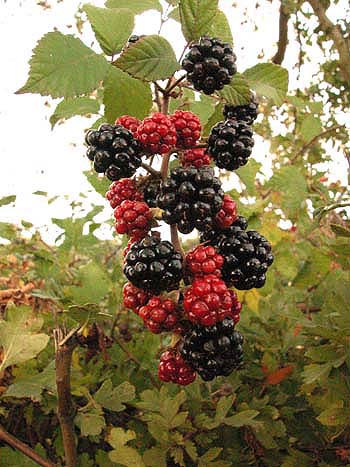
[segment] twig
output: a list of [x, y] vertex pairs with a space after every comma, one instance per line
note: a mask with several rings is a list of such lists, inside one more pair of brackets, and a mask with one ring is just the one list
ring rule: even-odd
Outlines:
[[72, 353], [77, 344], [75, 332], [68, 340], [62, 338], [62, 331], [58, 328], [55, 332], [56, 356], [56, 382], [58, 398], [58, 409], [57, 413], [61, 429], [65, 458], [66, 467], [77, 467], [78, 462], [74, 429], [74, 421], [73, 423], [74, 411], [71, 390], [71, 384], [70, 380], [71, 372]]
[[56, 467], [56, 465], [42, 457], [31, 448], [27, 445], [19, 440], [15, 437], [7, 432], [0, 426], [0, 441], [4, 442], [13, 448], [19, 451], [26, 456], [31, 459], [39, 465], [43, 467]]
[[165, 89], [165, 92], [168, 96], [172, 90], [176, 87], [185, 79], [187, 75], [183, 75], [183, 76], [179, 78], [175, 81], [169, 86]]
[[154, 169], [154, 168], [147, 164], [143, 163], [141, 165], [142, 169], [143, 168], [151, 174], [157, 177], [161, 176], [160, 175], [160, 172]]
[[290, 163], [292, 163], [310, 147], [319, 139], [325, 136], [326, 135], [331, 133], [337, 130], [337, 129], [344, 128], [344, 125], [336, 125], [332, 127], [327, 129], [319, 134], [315, 136], [307, 143], [290, 159]]
[[283, 4], [283, 0], [281, 0], [279, 20], [279, 31], [278, 48], [276, 53], [272, 59], [272, 62], [276, 64], [281, 65], [284, 59], [288, 43], [288, 22], [290, 17], [290, 13], [288, 12]]

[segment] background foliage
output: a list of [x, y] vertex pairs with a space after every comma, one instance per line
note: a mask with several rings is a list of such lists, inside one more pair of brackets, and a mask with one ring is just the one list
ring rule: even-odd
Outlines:
[[[244, 309], [239, 327], [246, 337], [244, 370], [209, 384], [198, 381], [184, 389], [156, 381], [156, 358], [170, 342], [169, 337], [160, 338], [144, 331], [139, 319], [122, 308], [121, 240], [99, 241], [95, 234], [100, 225], [95, 218], [103, 208], [103, 199], [86, 214], [77, 200], [72, 218], [52, 220], [62, 231], [54, 245], [47, 245], [38, 234], [24, 235], [30, 226], [0, 223], [1, 249], [0, 310], [0, 422], [5, 429], [54, 462], [62, 462], [64, 452], [56, 413], [57, 399], [55, 380], [53, 329], [60, 325], [68, 330], [79, 328], [87, 340], [73, 352], [72, 389], [75, 406], [75, 422], [80, 467], [132, 466], [137, 467], [189, 466], [210, 467], [240, 466], [296, 467], [350, 465], [350, 371], [349, 203], [348, 186], [327, 182], [329, 156], [324, 142], [349, 157], [348, 133], [338, 117], [349, 111], [348, 65], [343, 59], [332, 29], [325, 28], [317, 6], [325, 10], [332, 2], [282, 1], [281, 15], [287, 16], [300, 44], [299, 69], [307, 59], [311, 44], [325, 54], [313, 83], [308, 89], [288, 90], [288, 72], [275, 63], [259, 63], [234, 78], [233, 83], [221, 92], [221, 101], [198, 95], [183, 87], [170, 108], [190, 109], [199, 115], [207, 135], [212, 125], [221, 119], [222, 100], [237, 104], [247, 102], [250, 87], [259, 94], [262, 114], [254, 129], [270, 143], [272, 176], [255, 160], [238, 170], [232, 195], [238, 201], [240, 213], [272, 242], [276, 259], [263, 289], [240, 293]], [[190, 41], [207, 32], [228, 39], [232, 36], [227, 19], [213, 0], [169, 0], [165, 11], [157, 0], [107, 1], [105, 9], [86, 4], [77, 19], [90, 22], [103, 53], [96, 53], [78, 37], [57, 31], [46, 34], [34, 49], [28, 81], [18, 92], [30, 92], [62, 98], [51, 117], [52, 126], [75, 115], [96, 114], [97, 126], [102, 118], [111, 122], [126, 112], [143, 119], [153, 108], [152, 81], [166, 78], [180, 68], [168, 40], [151, 35], [117, 58], [134, 27], [134, 15], [153, 8], [163, 17], [181, 21], [183, 34]], [[37, 465], [6, 445], [0, 446], [0, 467]], [[108, 184], [89, 172], [86, 177], [103, 197]], [[347, 42], [349, 11], [335, 28]], [[318, 17], [319, 25], [314, 31], [307, 26]], [[0, 205], [12, 204], [14, 197], [2, 198]]]

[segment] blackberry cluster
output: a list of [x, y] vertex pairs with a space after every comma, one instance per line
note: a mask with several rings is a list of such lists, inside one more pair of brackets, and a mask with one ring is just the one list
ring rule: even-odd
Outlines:
[[161, 179], [159, 178], [150, 178], [146, 180], [144, 184], [141, 188], [143, 195], [144, 200], [150, 208], [155, 208], [158, 206], [157, 202], [157, 198], [160, 192], [161, 183]]
[[173, 246], [170, 242], [160, 240], [160, 238], [153, 236], [148, 236], [140, 241], [136, 242], [131, 245], [125, 258], [124, 273], [130, 282], [138, 288], [158, 294], [163, 291], [170, 291], [178, 288], [183, 272], [182, 257], [180, 253], [176, 252]]
[[233, 119], [229, 119], [215, 125], [212, 129], [208, 141], [208, 152], [213, 158], [218, 167], [228, 170], [235, 170], [246, 164], [254, 146], [253, 132], [251, 128], [247, 123]]
[[141, 165], [141, 149], [137, 140], [133, 137], [132, 133], [120, 125], [103, 124], [96, 130], [90, 130], [86, 136], [86, 142], [89, 147], [87, 151], [87, 156], [93, 163], [94, 168], [96, 172], [105, 174], [109, 179], [113, 181], [132, 176]]
[[256, 119], [258, 115], [258, 103], [253, 95], [252, 96], [249, 104], [236, 106], [228, 104], [224, 105], [223, 114], [226, 119], [234, 119], [245, 122], [249, 125], [252, 125]]
[[138, 314], [140, 307], [144, 306], [151, 297], [150, 293], [143, 290], [139, 289], [129, 282], [124, 285], [123, 291], [123, 303], [125, 307], [132, 310]]
[[114, 209], [119, 206], [122, 202], [126, 200], [135, 201], [142, 201], [143, 199], [142, 193], [138, 192], [134, 179], [121, 179], [120, 181], [116, 181], [111, 184], [106, 194], [106, 198], [109, 202], [112, 208]]
[[120, 125], [127, 129], [132, 133], [135, 138], [137, 130], [138, 127], [141, 123], [141, 121], [134, 117], [126, 115], [122, 115], [124, 116], [119, 117], [115, 122], [116, 125]]
[[242, 350], [243, 339], [242, 335], [234, 329], [234, 321], [230, 318], [225, 318], [222, 322], [210, 327], [203, 327], [195, 326], [185, 335], [180, 352], [183, 358], [205, 381], [209, 381], [218, 376], [227, 376], [231, 374], [233, 370], [239, 368], [243, 362], [243, 348]]
[[187, 385], [192, 383], [196, 379], [196, 374], [192, 367], [186, 362], [176, 350], [172, 349], [165, 352], [161, 355], [158, 370], [158, 375], [161, 380], [165, 382], [172, 382], [176, 384], [183, 385]]
[[165, 299], [154, 296], [147, 303], [139, 309], [139, 315], [143, 320], [147, 328], [153, 333], [158, 334], [162, 332], [176, 331], [174, 330], [179, 327], [179, 322], [181, 318], [181, 313], [176, 303], [169, 299]]
[[214, 91], [223, 89], [224, 86], [230, 83], [232, 76], [237, 72], [236, 61], [236, 56], [233, 52], [232, 46], [216, 38], [211, 38], [204, 35], [198, 42], [193, 44], [182, 62], [182, 66], [187, 72], [187, 78], [197, 91], [202, 91], [206, 94], [211, 95]]
[[190, 233], [195, 227], [200, 231], [208, 229], [213, 225], [213, 221], [216, 215], [219, 211], [222, 205], [224, 193], [218, 178], [214, 176], [214, 171], [211, 167], [203, 166], [198, 168], [192, 167], [177, 167], [171, 171], [170, 177], [161, 185], [161, 192], [158, 198], [158, 206], [164, 210], [163, 215], [163, 220], [170, 225], [177, 224], [178, 230], [182, 233]]
[[181, 164], [184, 167], [188, 167], [193, 166], [197, 168], [202, 167], [200, 166], [210, 165], [211, 160], [210, 155], [206, 154], [205, 149], [201, 148], [197, 148], [199, 149], [190, 149], [183, 151], [183, 152], [180, 158]]
[[271, 250], [271, 246], [267, 239], [258, 232], [253, 230], [246, 231], [247, 223], [244, 218], [240, 217], [229, 228], [220, 232], [213, 230], [204, 234], [201, 238], [209, 240], [212, 245], [216, 246], [218, 253], [222, 255], [225, 259], [222, 271], [222, 276], [226, 283], [240, 290], [248, 290], [252, 288], [262, 288], [266, 281], [266, 274], [268, 267], [272, 264], [274, 259]]

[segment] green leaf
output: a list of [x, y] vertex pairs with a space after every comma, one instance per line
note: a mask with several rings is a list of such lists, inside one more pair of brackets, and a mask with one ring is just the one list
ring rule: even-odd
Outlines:
[[102, 196], [105, 197], [105, 195], [109, 188], [111, 183], [106, 177], [98, 177], [96, 173], [97, 172], [89, 171], [85, 171], [84, 174], [89, 182], [93, 187], [96, 191], [98, 193]]
[[259, 413], [258, 411], [254, 410], [245, 410], [240, 412], [239, 412], [232, 416], [225, 419], [224, 422], [227, 425], [235, 427], [241, 427], [245, 425], [251, 425], [253, 421], [253, 420]]
[[18, 451], [12, 449], [8, 447], [4, 447], [0, 449], [0, 467], [38, 467], [38, 464], [30, 459], [26, 456]]
[[233, 77], [230, 84], [225, 86], [219, 93], [220, 97], [222, 97], [227, 103], [235, 106], [249, 104], [250, 100], [251, 93], [249, 84], [246, 78], [242, 75], [237, 73]]
[[338, 236], [350, 238], [350, 230], [346, 228], [341, 225], [337, 224], [331, 224], [331, 228], [334, 233]]
[[67, 291], [75, 304], [96, 303], [100, 302], [108, 292], [111, 284], [110, 279], [103, 268], [98, 264], [92, 261], [81, 268], [79, 271], [77, 279], [81, 286], [71, 286], [67, 287]]
[[244, 184], [249, 194], [252, 195], [255, 193], [255, 184], [256, 176], [259, 171], [262, 165], [253, 159], [250, 159], [250, 163], [236, 170], [236, 173]]
[[137, 78], [149, 81], [161, 80], [172, 76], [179, 68], [174, 51], [167, 40], [160, 36], [154, 35], [150, 35], [139, 39], [133, 46], [126, 49], [125, 51], [113, 64], [124, 71]]
[[6, 205], [13, 203], [16, 199], [16, 195], [11, 195], [4, 197], [0, 199], [0, 207]]
[[136, 438], [135, 432], [130, 430], [125, 431], [121, 428], [113, 428], [108, 438], [108, 442], [116, 449], [109, 453], [109, 456], [112, 461], [127, 467], [133, 466], [134, 467], [146, 467], [139, 453], [134, 449], [125, 445], [130, 441]]
[[299, 169], [294, 166], [285, 166], [276, 171], [270, 180], [270, 181], [266, 184], [282, 194], [284, 202], [284, 206], [289, 209], [294, 213], [298, 212], [305, 201], [307, 190], [307, 184], [304, 176]]
[[203, 94], [200, 95], [200, 100], [198, 101], [194, 101], [190, 102], [189, 106], [189, 110], [197, 115], [200, 119], [202, 126], [205, 126], [208, 121], [209, 118], [212, 114], [214, 110], [215, 101], [210, 97]]
[[225, 13], [219, 10], [218, 10], [211, 25], [211, 27], [208, 33], [210, 36], [219, 38], [223, 41], [232, 44], [233, 40], [231, 29]]
[[332, 365], [331, 363], [327, 363], [323, 364], [314, 364], [306, 365], [302, 374], [303, 379], [306, 384], [310, 384], [316, 381], [326, 377], [328, 376], [330, 371], [331, 371]]
[[162, 467], [167, 467], [167, 463], [166, 460], [167, 454], [166, 450], [160, 447], [154, 447], [144, 452], [143, 456], [143, 460], [146, 466], [149, 467], [155, 467], [153, 466]]
[[81, 434], [83, 436], [99, 436], [106, 425], [102, 410], [97, 408], [94, 408], [87, 412], [79, 412], [74, 420], [76, 425], [80, 428]]
[[106, 0], [106, 7], [111, 8], [126, 8], [131, 10], [135, 14], [140, 14], [148, 10], [156, 10], [160, 12], [163, 11], [159, 0], [131, 0], [133, 1], [127, 0]]
[[36, 402], [40, 402], [42, 398], [41, 396], [44, 391], [48, 391], [51, 393], [56, 393], [55, 369], [55, 365], [53, 361], [41, 372], [37, 374], [30, 374], [16, 378], [14, 383], [9, 387], [4, 396], [5, 397], [29, 398]]
[[216, 16], [218, 12], [218, 0], [181, 0], [179, 6], [182, 29], [184, 35], [187, 41], [197, 40], [202, 36], [210, 32]]
[[203, 136], [208, 136], [210, 133], [214, 125], [219, 122], [223, 120], [223, 107], [224, 107], [222, 103], [218, 103], [220, 104], [217, 104], [213, 112], [209, 118], [203, 130]]
[[[83, 7], [87, 14], [90, 23], [98, 41], [102, 49], [106, 55], [112, 56], [121, 51], [131, 34], [134, 28], [134, 13], [129, 9], [119, 8], [101, 8], [88, 4]], [[133, 2], [129, 2], [130, 5]]]
[[103, 56], [97, 54], [83, 43], [81, 40], [71, 35], [65, 35], [57, 31], [55, 32], [50, 32], [41, 38], [34, 50], [33, 56], [30, 61], [30, 68], [29, 77], [25, 85], [15, 93], [38, 93], [42, 95], [50, 95], [54, 98], [61, 97], [73, 97], [82, 94], [88, 93], [96, 89], [107, 73], [109, 65]]
[[42, 320], [32, 316], [32, 311], [22, 307], [12, 307], [7, 309], [6, 316], [6, 320], [0, 320], [0, 347], [2, 347], [2, 361], [0, 365], [0, 372], [8, 366], [24, 362], [33, 358], [41, 352], [47, 345], [49, 341], [49, 336], [38, 332], [42, 325]]
[[349, 408], [339, 407], [329, 408], [323, 411], [317, 418], [323, 425], [330, 426], [348, 425], [350, 418], [350, 412]]
[[124, 402], [132, 401], [135, 397], [135, 388], [130, 383], [126, 381], [113, 389], [113, 385], [110, 379], [104, 382], [97, 392], [93, 396], [95, 400], [105, 408], [116, 412], [124, 411], [125, 407]]
[[96, 114], [99, 112], [100, 104], [96, 99], [92, 99], [87, 97], [76, 97], [78, 98], [65, 99], [58, 104], [54, 112], [50, 118], [51, 127], [53, 128], [58, 121], [68, 119], [74, 116], [79, 115], [83, 115]]
[[314, 115], [307, 115], [302, 121], [301, 127], [300, 130], [300, 134], [303, 139], [306, 143], [312, 140], [315, 136], [319, 135], [322, 131], [322, 125], [321, 120], [317, 117], [312, 116]]
[[150, 113], [152, 106], [152, 94], [149, 84], [136, 79], [127, 74], [117, 68], [112, 68], [104, 82], [104, 93], [103, 102], [105, 106], [105, 116], [108, 122], [113, 123], [117, 117], [127, 114], [142, 119]]
[[261, 63], [244, 71], [243, 75], [248, 81], [252, 89], [256, 91], [256, 93], [271, 99], [276, 105], [282, 105], [288, 89], [288, 71], [284, 68], [278, 65], [271, 63]]

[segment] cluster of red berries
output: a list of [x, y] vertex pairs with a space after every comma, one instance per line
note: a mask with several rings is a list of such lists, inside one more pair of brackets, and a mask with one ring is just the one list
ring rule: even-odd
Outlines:
[[[157, 112], [141, 120], [128, 115], [120, 116], [113, 125], [105, 124], [87, 134], [88, 156], [98, 172], [103, 173], [113, 182], [106, 196], [114, 212], [116, 232], [130, 237], [124, 252], [124, 273], [129, 281], [123, 288], [123, 304], [141, 318], [145, 327], [153, 333], [177, 333], [177, 344], [161, 354], [158, 372], [159, 378], [163, 381], [186, 385], [194, 381], [198, 373], [205, 381], [221, 375], [226, 376], [241, 365], [243, 360], [242, 337], [234, 326], [239, 322], [242, 306], [233, 288], [244, 289], [263, 286], [265, 274], [273, 259], [269, 242], [256, 231], [246, 231], [247, 224], [245, 219], [237, 215], [236, 202], [223, 192], [220, 181], [211, 166], [213, 162], [220, 168], [233, 170], [246, 163], [253, 147], [252, 125], [257, 115], [257, 104], [253, 95], [250, 104], [237, 107], [226, 105], [224, 111], [225, 121], [217, 124], [212, 130], [206, 145], [200, 144], [202, 126], [199, 118], [193, 112], [177, 110], [170, 116]], [[210, 95], [228, 83], [236, 71], [235, 56], [230, 46], [216, 39], [204, 37], [190, 47], [190, 51], [182, 63], [189, 82], [198, 90]], [[170, 242], [162, 240], [159, 234], [151, 231], [160, 217], [183, 233], [188, 233], [196, 228], [201, 234], [201, 244], [183, 255]], [[157, 155], [176, 155], [179, 166], [172, 169], [168, 178], [142, 162], [143, 157], [152, 159]], [[134, 176], [139, 166], [149, 170], [147, 176]], [[135, 46], [139, 38], [135, 36], [128, 44], [125, 50]]]

